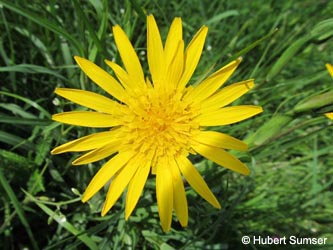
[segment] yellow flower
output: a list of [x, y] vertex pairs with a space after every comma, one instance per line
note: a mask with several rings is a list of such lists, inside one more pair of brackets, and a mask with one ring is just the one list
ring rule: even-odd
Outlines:
[[[326, 66], [327, 69], [332, 78], [333, 78], [333, 65], [327, 63]], [[333, 112], [329, 112], [331, 113], [327, 113], [325, 114], [328, 118], [333, 120]]]
[[51, 153], [56, 154], [72, 151], [89, 151], [73, 161], [74, 165], [91, 163], [110, 156], [112, 157], [97, 173], [88, 186], [81, 201], [86, 202], [108, 182], [112, 179], [102, 211], [102, 215], [107, 214], [127, 186], [125, 216], [127, 220], [137, 203], [150, 171], [156, 178], [156, 193], [161, 224], [164, 231], [168, 231], [171, 225], [173, 209], [182, 226], [188, 226], [188, 206], [182, 178], [182, 175], [196, 192], [217, 209], [221, 206], [197, 170], [188, 159], [189, 154], [199, 154], [220, 165], [244, 175], [249, 175], [249, 169], [241, 162], [223, 149], [247, 151], [247, 145], [241, 141], [228, 135], [207, 129], [211, 127], [232, 124], [254, 116], [262, 111], [261, 107], [249, 105], [225, 107], [255, 86], [252, 79], [233, 84], [220, 90], [221, 85], [228, 79], [242, 60], [238, 59], [220, 69], [196, 86], [187, 85], [197, 65], [202, 52], [208, 28], [204, 26], [199, 30], [185, 50], [182, 35], [182, 23], [180, 18], [175, 18], [169, 31], [164, 47], [154, 18], [151, 14], [147, 19], [147, 54], [151, 79], [145, 77], [137, 55], [124, 31], [118, 26], [113, 27], [114, 38], [125, 69], [113, 62], [106, 60], [106, 64], [112, 69], [119, 81], [87, 59], [76, 56], [75, 60], [88, 77], [115, 99], [87, 91], [74, 89], [58, 88], [55, 91], [58, 95], [95, 111], [77, 111], [55, 114], [52, 120], [73, 125], [100, 128], [111, 128], [106, 131], [92, 134], [64, 144], [54, 149]]

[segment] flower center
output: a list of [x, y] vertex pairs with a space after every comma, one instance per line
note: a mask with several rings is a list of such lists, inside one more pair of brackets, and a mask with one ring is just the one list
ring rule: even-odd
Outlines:
[[128, 103], [128, 108], [125, 115], [127, 117], [123, 127], [126, 138], [123, 145], [127, 145], [145, 155], [151, 155], [154, 161], [158, 161], [158, 158], [162, 156], [174, 156], [178, 154], [187, 154], [190, 150], [190, 140], [193, 134], [199, 130], [199, 125], [192, 121], [197, 114], [197, 110], [189, 103], [182, 99], [182, 93], [172, 92], [168, 92], [152, 88], [147, 90], [144, 95], [131, 99]]

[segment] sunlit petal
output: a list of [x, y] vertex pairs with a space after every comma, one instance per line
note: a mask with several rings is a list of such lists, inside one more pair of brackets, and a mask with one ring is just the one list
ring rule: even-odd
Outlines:
[[166, 82], [168, 82], [168, 85], [174, 89], [179, 81], [181, 77], [183, 72], [184, 60], [184, 42], [182, 41], [181, 40], [178, 44], [178, 45], [174, 54], [174, 56], [168, 65]]
[[118, 50], [128, 74], [132, 76], [133, 78], [138, 79], [139, 84], [140, 83], [144, 82], [144, 76], [142, 68], [138, 57], [132, 45], [124, 31], [122, 30], [120, 26], [117, 25], [113, 27], [113, 32], [115, 40]]
[[108, 144], [109, 140], [111, 140], [118, 135], [118, 131], [106, 131], [104, 132], [96, 133], [86, 136], [80, 138], [61, 145], [55, 148], [50, 152], [53, 154], [58, 154], [66, 152], [72, 152], [85, 151], [94, 149], [99, 148], [107, 144]]
[[107, 144], [97, 148], [83, 155], [76, 159], [71, 163], [74, 165], [81, 165], [91, 163], [105, 158], [110, 156], [118, 151], [120, 143], [121, 140], [117, 139], [110, 139]]
[[253, 80], [248, 80], [241, 82], [230, 85], [222, 89], [204, 101], [202, 103], [201, 108], [202, 112], [206, 112], [223, 107], [231, 103], [236, 100], [247, 92], [254, 87], [254, 83]]
[[226, 168], [244, 175], [249, 175], [250, 172], [247, 166], [245, 165], [236, 158], [229, 153], [222, 149], [206, 145], [201, 144], [197, 144], [193, 146], [193, 147], [196, 152], [210, 160]]
[[177, 159], [177, 163], [182, 174], [194, 190], [203, 198], [213, 206], [217, 208], [221, 208], [220, 204], [219, 203], [198, 171], [186, 157], [178, 157]]
[[94, 82], [108, 93], [119, 100], [123, 100], [125, 96], [125, 94], [124, 90], [121, 86], [112, 76], [102, 69], [95, 64], [86, 59], [76, 56], [74, 57], [77, 63], [87, 76]]
[[196, 87], [193, 90], [190, 94], [189, 98], [193, 99], [195, 102], [199, 102], [204, 100], [216, 92], [229, 78], [236, 69], [239, 64], [240, 64], [241, 60], [241, 58], [238, 59], [234, 61], [233, 61], [220, 69], [214, 73]]
[[144, 163], [135, 159], [127, 163], [126, 167], [125, 167], [119, 171], [111, 182], [107, 195], [106, 200], [102, 209], [102, 216], [104, 216], [112, 207], [118, 199], [128, 184], [139, 167], [144, 164]]
[[261, 107], [248, 105], [244, 105], [242, 106], [238, 106], [226, 107], [215, 111], [204, 113], [198, 117], [199, 122], [201, 126], [219, 126], [231, 124], [247, 119], [262, 112], [263, 111]]
[[177, 52], [179, 45], [180, 42], [183, 42], [182, 33], [182, 23], [181, 18], [175, 18], [172, 23], [168, 34], [167, 37], [164, 49], [165, 60], [166, 62], [166, 66], [168, 66], [172, 63], [173, 59], [178, 52]]
[[150, 16], [147, 16], [147, 52], [149, 68], [153, 81], [155, 85], [159, 83], [159, 82], [165, 75], [165, 64], [163, 47], [162, 42], [158, 28], [155, 19], [152, 15], [148, 15]]
[[110, 99], [98, 94], [88, 91], [81, 90], [77, 89], [61, 88], [56, 88], [55, 93], [69, 100], [78, 104], [92, 109], [98, 111], [110, 114], [114, 114], [115, 112], [121, 108], [121, 107], [117, 102], [113, 101]]
[[127, 220], [131, 214], [137, 203], [141, 194], [149, 174], [151, 161], [149, 161], [140, 166], [139, 166], [134, 176], [130, 182], [128, 188], [126, 199], [125, 218]]
[[327, 69], [332, 78], [333, 78], [333, 65], [332, 64], [328, 64], [327, 62], [326, 67]]
[[246, 151], [248, 149], [247, 144], [233, 137], [219, 132], [213, 131], [202, 131], [192, 139], [202, 144], [204, 144], [212, 146], [226, 149], [230, 149], [242, 151]]
[[159, 165], [157, 168], [156, 179], [156, 193], [158, 205], [158, 210], [161, 223], [164, 232], [170, 231], [172, 217], [173, 199], [173, 181], [172, 176], [169, 169], [163, 165]]
[[203, 48], [208, 29], [206, 26], [203, 26], [192, 39], [185, 52], [185, 60], [184, 71], [182, 77], [179, 82], [178, 87], [180, 89], [184, 88], [192, 76], [197, 66], [202, 53]]
[[100, 113], [96, 112], [84, 111], [73, 111], [69, 112], [65, 112], [53, 115], [52, 118], [55, 121], [73, 125], [99, 128], [110, 127], [120, 125], [120, 120], [109, 114]]
[[333, 112], [329, 113], [324, 114], [327, 116], [325, 117], [327, 117], [332, 120], [333, 120]]
[[186, 227], [188, 223], [188, 209], [186, 195], [183, 182], [180, 173], [178, 166], [174, 159], [169, 159], [168, 161], [172, 176], [173, 180], [173, 206], [180, 224], [184, 227]]
[[133, 155], [133, 152], [127, 152], [123, 153], [120, 153], [115, 156], [111, 159], [105, 164], [103, 166], [92, 179], [85, 191], [82, 198], [82, 202], [86, 202], [87, 201], [106, 184], [114, 175], [117, 172], [126, 164]]

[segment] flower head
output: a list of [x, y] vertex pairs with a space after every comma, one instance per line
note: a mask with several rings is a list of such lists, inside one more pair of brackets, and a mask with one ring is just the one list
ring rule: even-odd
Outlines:
[[249, 175], [249, 169], [235, 157], [224, 150], [229, 149], [245, 151], [248, 147], [242, 141], [220, 132], [209, 130], [208, 127], [232, 124], [251, 117], [261, 112], [263, 108], [249, 105], [225, 107], [255, 86], [253, 80], [238, 82], [221, 89], [221, 85], [230, 77], [240, 63], [241, 59], [233, 61], [220, 69], [196, 86], [187, 85], [197, 65], [202, 52], [208, 28], [204, 26], [198, 31], [185, 50], [182, 35], [182, 23], [180, 18], [175, 18], [171, 26], [164, 47], [154, 18], [151, 14], [147, 19], [147, 47], [148, 61], [151, 78], [145, 78], [140, 62], [136, 53], [124, 31], [118, 26], [112, 27], [115, 41], [125, 69], [111, 61], [105, 61], [115, 74], [118, 80], [91, 62], [76, 55], [75, 60], [89, 78], [115, 99], [110, 98], [84, 90], [57, 88], [55, 92], [62, 97], [95, 111], [77, 111], [60, 113], [53, 116], [55, 121], [74, 125], [109, 129], [105, 131], [89, 135], [64, 144], [54, 149], [51, 153], [56, 154], [72, 151], [89, 151], [73, 161], [74, 165], [91, 163], [111, 156], [90, 182], [81, 201], [86, 202], [112, 178], [101, 215], [107, 214], [127, 186], [125, 217], [129, 217], [137, 203], [150, 172], [156, 176], [156, 192], [159, 214], [163, 230], [168, 231], [171, 225], [173, 209], [182, 226], [187, 226], [188, 220], [187, 201], [182, 176], [202, 197], [216, 208], [221, 208], [219, 203], [197, 170], [188, 159], [189, 154], [199, 154], [224, 167], [245, 175]]
[[[333, 65], [327, 63], [326, 66], [327, 69], [332, 78], [333, 78]], [[333, 120], [333, 112], [331, 112], [329, 113], [324, 114], [330, 119]]]

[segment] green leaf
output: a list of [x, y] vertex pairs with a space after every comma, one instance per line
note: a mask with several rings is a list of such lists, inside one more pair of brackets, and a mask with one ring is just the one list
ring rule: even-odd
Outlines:
[[273, 117], [268, 121], [266, 122], [257, 130], [257, 132], [253, 134], [249, 137], [244, 140], [244, 142], [250, 145], [257, 146], [262, 145], [281, 132], [286, 125], [292, 121], [293, 116], [285, 115], [277, 115]]
[[83, 49], [79, 41], [77, 40], [70, 34], [58, 24], [54, 23], [47, 19], [41, 18], [43, 17], [38, 16], [38, 14], [30, 12], [30, 11], [15, 4], [11, 2], [4, 0], [2, 0], [1, 3], [3, 6], [22, 16], [23, 16], [41, 26], [59, 35], [64, 37], [70, 41], [76, 48], [80, 53], [81, 55], [83, 50]]
[[22, 118], [18, 117], [8, 116], [0, 116], [0, 123], [5, 123], [10, 124], [21, 125], [40, 126], [46, 126], [51, 124], [52, 122], [51, 120], [37, 119]]
[[35, 162], [38, 166], [42, 164], [45, 159], [50, 152], [51, 143], [53, 139], [51, 135], [46, 134], [43, 139], [38, 140], [38, 142], [36, 146], [36, 153]]
[[0, 94], [12, 97], [16, 99], [20, 100], [34, 108], [38, 110], [44, 115], [48, 118], [52, 118], [51, 117], [50, 113], [41, 106], [36, 102], [29, 99], [16, 94], [11, 93], [3, 91], [0, 91]]
[[3, 173], [0, 167], [0, 183], [4, 189], [8, 196], [21, 222], [27, 233], [33, 248], [33, 249], [38, 250], [39, 248], [36, 240], [35, 239], [30, 226], [26, 218], [27, 218], [23, 209], [22, 206], [21, 202], [19, 202], [13, 190], [3, 174]]
[[226, 18], [232, 16], [237, 16], [239, 15], [239, 11], [235, 10], [230, 10], [223, 12], [216, 15], [211, 18], [204, 23], [208, 26], [211, 25], [215, 23], [217, 23]]
[[75, 226], [69, 222], [67, 220], [66, 216], [65, 216], [59, 212], [51, 210], [48, 206], [45, 205], [26, 191], [24, 191], [24, 192], [28, 198], [44, 211], [47, 215], [54, 219], [58, 224], [76, 237], [91, 250], [97, 250], [99, 249], [95, 242], [87, 235], [86, 236], [86, 232], [81, 232], [75, 228]]
[[23, 169], [25, 170], [30, 168], [33, 162], [30, 159], [13, 152], [5, 150], [0, 149], [0, 168], [1, 168], [8, 171], [8, 170], [14, 173], [14, 174], [17, 172], [22, 174], [23, 173]]
[[31, 175], [27, 184], [28, 190], [34, 195], [41, 191], [45, 191], [44, 183], [44, 179], [40, 174], [38, 169], [36, 169]]
[[16, 147], [22, 148], [27, 151], [34, 151], [35, 149], [35, 145], [27, 140], [15, 135], [0, 130], [0, 141], [7, 144], [12, 145]]
[[289, 46], [287, 50], [286, 49], [283, 53], [275, 63], [267, 75], [266, 80], [269, 81], [274, 78], [297, 53], [302, 49], [305, 44], [309, 42], [312, 38], [311, 36], [305, 36], [296, 41]]
[[55, 71], [45, 67], [32, 64], [15, 64], [17, 65], [2, 67], [0, 67], [0, 72], [16, 72], [34, 74], [48, 74], [56, 77], [62, 80], [67, 81], [67, 79], [63, 76]]
[[279, 29], [274, 29], [273, 31], [259, 39], [254, 42], [245, 48], [235, 54], [229, 58], [228, 62], [230, 62], [244, 55], [253, 49], [267, 39], [273, 36], [278, 30]]

